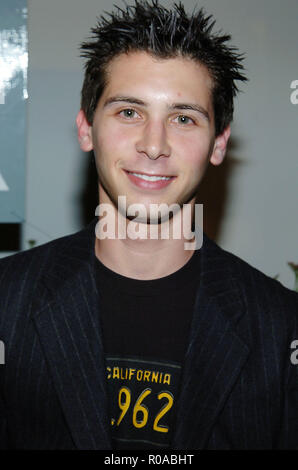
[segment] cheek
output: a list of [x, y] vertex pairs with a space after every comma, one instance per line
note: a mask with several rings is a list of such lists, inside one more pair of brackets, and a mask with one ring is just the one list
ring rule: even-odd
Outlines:
[[196, 172], [200, 170], [204, 170], [208, 163], [209, 159], [209, 154], [210, 146], [209, 148], [210, 143], [208, 139], [204, 138], [204, 136], [200, 137], [196, 136], [191, 139], [184, 139], [179, 141], [179, 149], [178, 156], [179, 154], [183, 155], [183, 166], [184, 166], [193, 172]]
[[95, 147], [98, 154], [102, 154], [103, 158], [107, 157], [111, 160], [115, 160], [119, 156], [123, 155], [123, 151], [127, 148], [131, 146], [131, 138], [129, 133], [127, 130], [114, 126], [103, 125], [100, 130], [97, 134]]

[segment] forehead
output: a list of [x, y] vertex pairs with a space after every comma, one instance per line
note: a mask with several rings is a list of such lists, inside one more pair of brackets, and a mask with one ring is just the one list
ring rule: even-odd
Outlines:
[[213, 82], [209, 72], [206, 67], [197, 61], [187, 57], [178, 56], [173, 58], [162, 59], [142, 51], [122, 53], [111, 60], [106, 68], [106, 74], [107, 84], [103, 94], [105, 98], [109, 95], [121, 92], [126, 93], [142, 94], [154, 97], [165, 94], [172, 98], [183, 98], [203, 100], [205, 105], [211, 100], [212, 88]]

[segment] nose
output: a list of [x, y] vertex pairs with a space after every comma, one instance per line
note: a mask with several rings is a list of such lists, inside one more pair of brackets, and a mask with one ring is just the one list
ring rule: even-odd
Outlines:
[[168, 141], [167, 130], [164, 122], [158, 121], [148, 121], [146, 125], [142, 130], [139, 139], [136, 144], [136, 148], [139, 153], [143, 153], [150, 159], [154, 160], [160, 157], [170, 157], [171, 149]]

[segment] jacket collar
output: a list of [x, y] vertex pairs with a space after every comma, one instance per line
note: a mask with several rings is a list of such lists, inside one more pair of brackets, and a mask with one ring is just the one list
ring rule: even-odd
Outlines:
[[[107, 394], [105, 384], [105, 369], [100, 318], [100, 307], [98, 287], [95, 280], [94, 267], [95, 260], [94, 249], [96, 218], [86, 228], [74, 235], [62, 238], [53, 244], [45, 274], [40, 281], [39, 294], [33, 309], [34, 320], [43, 346], [62, 407], [76, 446], [80, 449], [111, 449]], [[204, 448], [213, 426], [248, 356], [249, 350], [242, 337], [240, 319], [245, 311], [237, 274], [237, 258], [223, 251], [205, 235], [201, 251], [201, 276], [196, 298], [188, 349], [186, 353], [181, 388], [177, 406], [176, 428], [173, 443], [173, 449], [197, 449]]]

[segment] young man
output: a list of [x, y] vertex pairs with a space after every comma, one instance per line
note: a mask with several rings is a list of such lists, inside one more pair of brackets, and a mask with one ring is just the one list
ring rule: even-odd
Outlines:
[[0, 261], [0, 337], [5, 345], [6, 360], [1, 370], [0, 397], [0, 443], [3, 448], [78, 449], [246, 449], [298, 448], [298, 393], [297, 368], [290, 360], [291, 346], [298, 337], [297, 324], [298, 296], [234, 256], [222, 250], [204, 235], [202, 249], [194, 238], [198, 235], [195, 202], [200, 182], [209, 163], [219, 166], [225, 155], [233, 112], [233, 99], [237, 90], [234, 80], [243, 80], [241, 58], [227, 43], [229, 36], [214, 35], [210, 19], [201, 10], [188, 17], [181, 3], [168, 10], [155, 2], [140, 2], [100, 20], [93, 32], [93, 41], [81, 45], [87, 60], [81, 107], [77, 117], [78, 136], [82, 151], [94, 151], [98, 176], [99, 198], [98, 217], [83, 231]]

